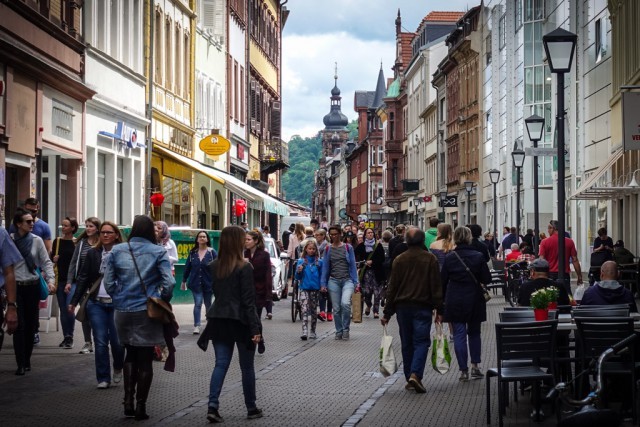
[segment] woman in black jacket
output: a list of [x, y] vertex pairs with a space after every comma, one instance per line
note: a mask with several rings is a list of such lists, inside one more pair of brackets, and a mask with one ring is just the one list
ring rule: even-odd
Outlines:
[[206, 349], [207, 341], [212, 340], [215, 353], [215, 366], [211, 376], [207, 419], [213, 423], [223, 422], [223, 418], [219, 414], [219, 398], [225, 377], [233, 355], [234, 345], [238, 350], [238, 355], [242, 376], [243, 393], [249, 419], [259, 418], [263, 416], [262, 410], [256, 407], [256, 393], [254, 363], [255, 346], [261, 339], [260, 324], [255, 305], [256, 291], [254, 284], [253, 269], [250, 263], [246, 262], [243, 257], [246, 235], [242, 228], [235, 226], [226, 226], [220, 234], [219, 257], [210, 264], [213, 285], [214, 303], [207, 315], [208, 320], [207, 325], [198, 343], [200, 347]]
[[380, 243], [376, 241], [373, 229], [367, 228], [364, 235], [364, 241], [356, 247], [355, 252], [356, 261], [364, 264], [360, 267], [359, 274], [359, 278], [363, 288], [364, 301], [366, 305], [365, 315], [369, 315], [373, 304], [374, 318], [379, 319], [379, 309], [385, 277], [384, 261], [385, 261], [384, 249]]
[[456, 246], [454, 250], [448, 253], [445, 257], [441, 272], [445, 303], [444, 320], [453, 324], [454, 346], [461, 374], [459, 381], [469, 381], [468, 360], [469, 352], [471, 357], [471, 378], [480, 379], [484, 377], [478, 365], [481, 361], [481, 323], [487, 320], [486, 305], [481, 286], [491, 281], [491, 274], [482, 254], [471, 247], [472, 234], [468, 227], [459, 227], [455, 229], [453, 238]]

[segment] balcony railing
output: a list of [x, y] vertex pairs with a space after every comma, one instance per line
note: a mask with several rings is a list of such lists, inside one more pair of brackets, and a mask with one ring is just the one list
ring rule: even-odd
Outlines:
[[274, 138], [267, 141], [262, 141], [260, 144], [260, 152], [261, 172], [269, 174], [275, 172], [281, 169], [289, 168], [289, 157], [288, 144], [278, 138]]

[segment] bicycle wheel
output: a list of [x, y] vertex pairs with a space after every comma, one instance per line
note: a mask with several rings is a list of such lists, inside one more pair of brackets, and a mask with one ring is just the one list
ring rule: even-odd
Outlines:
[[295, 282], [292, 286], [291, 310], [291, 316], [292, 322], [294, 322], [295, 324], [297, 314], [299, 310], [298, 295], [298, 286]]

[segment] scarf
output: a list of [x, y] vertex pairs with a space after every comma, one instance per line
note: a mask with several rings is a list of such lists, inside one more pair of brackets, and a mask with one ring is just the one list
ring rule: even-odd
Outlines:
[[27, 233], [21, 237], [17, 232], [12, 235], [16, 246], [23, 258], [28, 269], [31, 273], [35, 273], [36, 266], [35, 261], [32, 256], [31, 251], [33, 244], [34, 237], [31, 233]]
[[375, 244], [375, 239], [365, 239], [364, 242], [366, 253], [369, 253], [373, 251], [373, 248]]

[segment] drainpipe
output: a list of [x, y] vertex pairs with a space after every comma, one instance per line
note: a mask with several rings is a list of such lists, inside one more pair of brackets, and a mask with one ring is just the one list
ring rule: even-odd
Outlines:
[[148, 99], [146, 112], [146, 116], [149, 121], [146, 132], [147, 147], [146, 158], [147, 163], [146, 166], [147, 171], [146, 176], [146, 187], [143, 197], [143, 201], [145, 208], [145, 214], [151, 215], [149, 199], [152, 190], [151, 173], [152, 151], [153, 146], [152, 131], [152, 123], [154, 80], [154, 25], [155, 21], [154, 16], [154, 8], [155, 2], [152, 0], [149, 4], [150, 8], [148, 16], [150, 33], [149, 40], [149, 58], [148, 63], [149, 67], [147, 88], [148, 86]]

